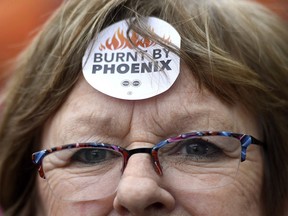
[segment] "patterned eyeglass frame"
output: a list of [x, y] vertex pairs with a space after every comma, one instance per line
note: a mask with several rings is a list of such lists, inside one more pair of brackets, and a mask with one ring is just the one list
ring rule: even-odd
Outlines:
[[122, 171], [124, 170], [127, 164], [129, 159], [133, 154], [142, 153], [147, 153], [151, 155], [154, 166], [155, 171], [161, 176], [163, 175], [162, 169], [158, 157], [158, 150], [164, 146], [168, 144], [173, 142], [182, 141], [189, 138], [207, 136], [216, 136], [231, 137], [235, 138], [239, 140], [241, 144], [241, 162], [245, 161], [247, 148], [252, 144], [263, 146], [262, 142], [250, 135], [230, 132], [224, 131], [194, 131], [187, 133], [181, 134], [175, 137], [171, 137], [165, 140], [161, 141], [152, 148], [139, 148], [128, 150], [119, 146], [110, 144], [90, 142], [88, 143], [81, 143], [69, 144], [39, 151], [32, 154], [32, 160], [34, 164], [38, 167], [39, 176], [45, 179], [45, 174], [43, 170], [42, 162], [44, 157], [54, 152], [59, 151], [66, 149], [85, 148], [91, 148], [91, 147], [95, 148], [110, 150], [120, 153], [123, 157], [124, 162], [123, 164]]

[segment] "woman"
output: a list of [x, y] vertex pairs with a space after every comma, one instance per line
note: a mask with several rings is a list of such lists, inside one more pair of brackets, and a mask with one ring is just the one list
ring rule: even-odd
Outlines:
[[[250, 1], [228, 0], [214, 1], [206, 0], [160, 1], [148, 0], [126, 1], [72, 0], [65, 3], [55, 14], [30, 46], [20, 57], [15, 69], [17, 75], [7, 93], [0, 131], [1, 142], [0, 169], [1, 204], [6, 215], [277, 215], [287, 215], [288, 177], [287, 144], [288, 127], [287, 123], [288, 111], [288, 32], [286, 23], [261, 6]], [[144, 81], [132, 79], [130, 72], [153, 78], [155, 73], [170, 79], [170, 72], [174, 77], [172, 83], [165, 82], [161, 93], [152, 88], [151, 93], [145, 95], [147, 88], [137, 93]], [[133, 90], [122, 93], [110, 82], [115, 76], [127, 75], [127, 79], [121, 81], [121, 89], [132, 86]], [[125, 39], [125, 45], [116, 49], [121, 38]], [[102, 51], [111, 55], [99, 56]], [[180, 70], [176, 69], [181, 57]], [[122, 24], [128, 28], [121, 32]], [[176, 36], [181, 37], [181, 47]], [[36, 166], [31, 163], [31, 153]], [[159, 59], [172, 55], [171, 59]], [[169, 35], [176, 31], [175, 38]], [[133, 57], [136, 63], [129, 63]], [[38, 166], [40, 177], [36, 176]], [[154, 47], [153, 52], [147, 47]], [[111, 79], [104, 79], [107, 74]]]

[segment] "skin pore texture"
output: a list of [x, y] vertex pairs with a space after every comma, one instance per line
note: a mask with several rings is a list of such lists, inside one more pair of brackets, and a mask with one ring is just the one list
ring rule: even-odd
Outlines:
[[[258, 126], [252, 116], [239, 105], [233, 106], [225, 104], [207, 90], [199, 88], [189, 69], [183, 63], [180, 75], [173, 86], [166, 92], [155, 97], [144, 100], [134, 101], [119, 100], [105, 95], [92, 88], [84, 79], [80, 78], [67, 100], [57, 112], [47, 121], [43, 131], [42, 144], [43, 149], [70, 143], [96, 141], [100, 140], [106, 143], [115, 144], [130, 149], [153, 146], [161, 140], [183, 133], [196, 130], [210, 130], [219, 131], [223, 130], [249, 134], [261, 140], [261, 134]], [[48, 185], [44, 179], [38, 178], [37, 184], [40, 200], [39, 215], [83, 215], [87, 216], [122, 215], [195, 215], [199, 216], [222, 215], [256, 216], [261, 214], [261, 194], [263, 170], [263, 158], [261, 147], [252, 144], [248, 149], [246, 161], [240, 164], [238, 174], [233, 184], [211, 190], [177, 191], [177, 186], [182, 182], [175, 182], [175, 188], [166, 188], [161, 183], [161, 177], [154, 171], [149, 154], [135, 154], [130, 158], [122, 176], [116, 193], [100, 201], [80, 202], [71, 202], [58, 200], [51, 192]]]

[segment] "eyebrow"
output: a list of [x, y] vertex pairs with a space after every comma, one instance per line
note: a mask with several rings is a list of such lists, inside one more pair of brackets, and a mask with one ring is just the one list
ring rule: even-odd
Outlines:
[[68, 123], [66, 124], [65, 125], [61, 131], [61, 135], [64, 140], [69, 140], [74, 137], [77, 138], [81, 138], [84, 134], [85, 138], [93, 132], [93, 136], [98, 134], [99, 135], [103, 136], [103, 134], [110, 134], [111, 128], [110, 126], [112, 125], [113, 117], [105, 117], [101, 118], [100, 116], [90, 115], [89, 115], [83, 114], [85, 115], [80, 115], [69, 119]]

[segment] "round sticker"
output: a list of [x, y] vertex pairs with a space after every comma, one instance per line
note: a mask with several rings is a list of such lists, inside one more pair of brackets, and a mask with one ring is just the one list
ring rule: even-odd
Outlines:
[[[129, 40], [126, 34], [128, 27], [126, 20], [122, 20], [102, 30], [98, 36], [91, 42], [86, 51], [82, 62], [83, 74], [87, 82], [97, 90], [105, 94], [116, 98], [130, 100], [137, 100], [149, 98], [160, 94], [168, 90], [176, 80], [180, 72], [180, 57], [162, 46], [146, 38], [144, 38], [135, 32], [129, 31]], [[160, 19], [152, 17], [147, 17], [147, 26], [157, 35], [162, 38], [164, 43], [170, 43], [180, 48], [181, 39], [179, 33], [168, 23]], [[130, 41], [141, 50], [135, 50]]]

